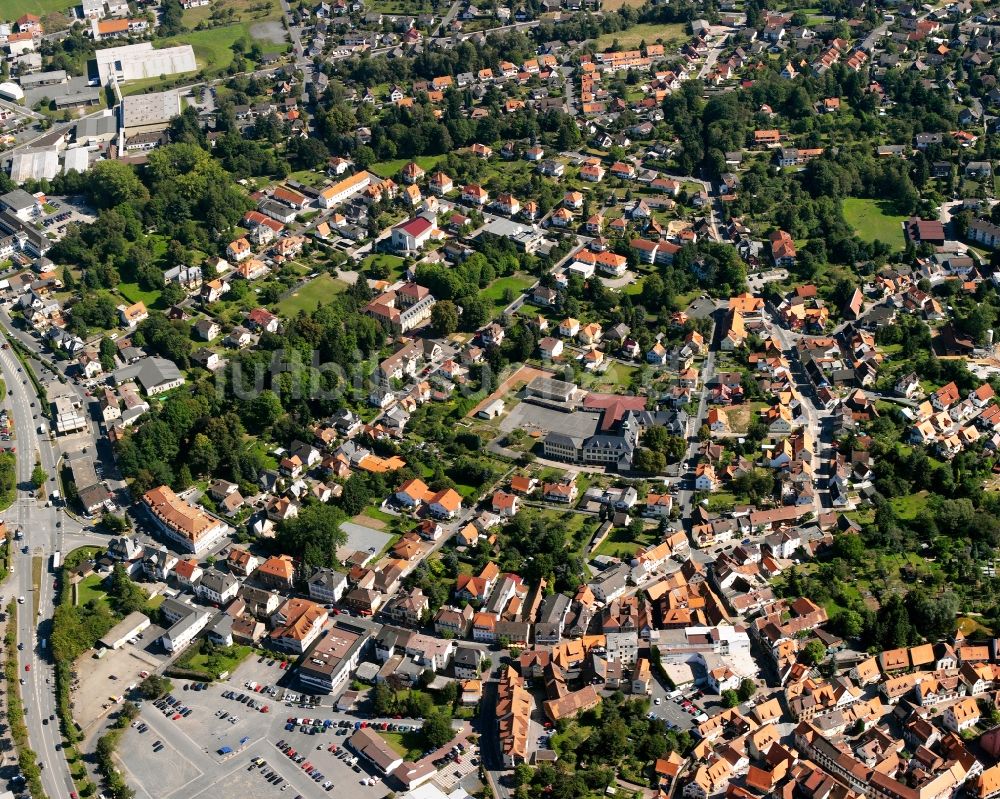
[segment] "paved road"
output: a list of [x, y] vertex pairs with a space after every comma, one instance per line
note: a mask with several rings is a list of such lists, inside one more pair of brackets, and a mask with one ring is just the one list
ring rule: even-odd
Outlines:
[[814, 512], [821, 513], [824, 507], [831, 505], [827, 483], [829, 475], [829, 459], [833, 456], [832, 427], [825, 423], [830, 415], [819, 409], [814, 402], [814, 390], [805, 373], [796, 348], [797, 339], [809, 337], [799, 336], [784, 328], [775, 319], [771, 327], [773, 336], [781, 345], [789, 362], [804, 420], [813, 436], [819, 461], [814, 473]]
[[437, 36], [443, 36], [447, 35], [448, 27], [459, 11], [462, 5], [462, 0], [454, 0], [454, 1], [444, 16], [437, 30]]
[[565, 93], [565, 98], [564, 111], [571, 115], [575, 115], [574, 81], [573, 74], [573, 68], [568, 66], [564, 66], [559, 68], [563, 78], [563, 85]]
[[[4, 516], [8, 526], [24, 531], [24, 540], [18, 542], [13, 575], [5, 590], [25, 598], [25, 603], [18, 608], [18, 639], [23, 648], [19, 655], [19, 670], [26, 683], [21, 689], [24, 701], [30, 743], [44, 766], [42, 773], [43, 786], [50, 797], [67, 796], [74, 788], [65, 759], [55, 748], [59, 741], [58, 722], [41, 723], [56, 711], [51, 665], [43, 659], [39, 641], [48, 636], [53, 612], [54, 593], [51, 576], [48, 572], [52, 552], [61, 549], [62, 529], [56, 523], [68, 523], [68, 518], [59, 509], [48, 507], [34, 498], [30, 485], [31, 473], [37, 458], [48, 475], [55, 477], [58, 457], [55, 447], [46, 439], [41, 439], [36, 435], [33, 416], [38, 410], [39, 400], [30, 381], [26, 382], [19, 363], [9, 349], [0, 351], [0, 370], [11, 394], [6, 399], [14, 420], [17, 445], [18, 500]], [[33, 586], [32, 563], [35, 558], [42, 558], [43, 569], [39, 586]], [[32, 671], [24, 671], [30, 664]], [[73, 522], [76, 532], [80, 528]]]

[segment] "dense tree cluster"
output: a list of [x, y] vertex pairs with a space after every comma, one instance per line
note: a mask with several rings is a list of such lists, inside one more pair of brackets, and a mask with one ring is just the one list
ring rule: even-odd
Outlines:
[[[232, 229], [253, 204], [218, 160], [195, 144], [177, 143], [151, 151], [147, 165], [140, 171], [121, 161], [101, 161], [84, 176], [71, 178], [99, 210], [96, 222], [86, 225], [71, 225], [67, 235], [52, 248], [50, 255], [57, 263], [69, 264], [82, 269], [84, 286], [91, 289], [113, 289], [123, 279], [136, 281], [148, 288], [161, 287], [163, 282], [146, 236], [151, 229], [170, 243], [164, 265], [172, 265], [187, 247], [206, 253], [220, 252], [231, 238]], [[82, 323], [108, 327], [105, 301], [98, 318], [87, 322], [86, 305]], [[96, 304], [103, 301], [89, 295], [84, 301]]]
[[[554, 764], [542, 763], [536, 767], [518, 766], [515, 770], [515, 798], [525, 799], [543, 794], [561, 799], [581, 799], [603, 793], [614, 782], [616, 774], [623, 773], [631, 779], [643, 779], [641, 771], [670, 752], [686, 753], [693, 743], [688, 732], [669, 731], [661, 718], [647, 718], [648, 701], [627, 700], [619, 692], [604, 701], [599, 708], [581, 713], [577, 723], [560, 722], [557, 726], [561, 733], [552, 742], [560, 757]], [[589, 735], [582, 734], [583, 727], [590, 730]], [[585, 764], [587, 768], [576, 768]]]

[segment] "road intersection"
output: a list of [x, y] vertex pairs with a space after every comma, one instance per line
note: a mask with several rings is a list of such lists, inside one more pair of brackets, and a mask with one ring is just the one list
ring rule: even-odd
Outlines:
[[[51, 568], [53, 553], [100, 541], [102, 537], [85, 528], [56, 503], [38, 496], [31, 482], [32, 473], [37, 461], [49, 478], [43, 491], [47, 496], [55, 489], [60, 458], [59, 446], [54, 441], [37, 432], [43, 409], [33, 383], [12, 349], [0, 349], [0, 372], [7, 387], [6, 405], [13, 419], [17, 451], [17, 499], [3, 516], [9, 530], [18, 532], [23, 537], [11, 543], [17, 548], [12, 560], [12, 573], [1, 591], [4, 603], [24, 596], [24, 603], [18, 605], [19, 672], [24, 682], [21, 689], [30, 744], [42, 766], [42, 784], [49, 797], [68, 796], [75, 790], [66, 760], [61, 751], [61, 738], [56, 705], [55, 680], [48, 642], [57, 598]], [[9, 321], [4, 314], [0, 319], [7, 334]], [[47, 375], [36, 374], [40, 381]]]

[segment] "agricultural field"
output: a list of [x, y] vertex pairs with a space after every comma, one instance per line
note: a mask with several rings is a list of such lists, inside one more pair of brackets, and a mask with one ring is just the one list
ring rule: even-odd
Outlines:
[[44, 18], [50, 15], [65, 16], [65, 12], [69, 11], [73, 5], [69, 0], [35, 0], [28, 5], [22, 0], [0, 0], [0, 18], [12, 21], [28, 11]]
[[184, 10], [183, 19], [184, 25], [194, 30], [200, 23], [224, 23], [249, 21], [257, 21], [264, 18], [278, 18], [280, 11], [279, 3], [274, 0], [214, 0], [207, 6]]
[[642, 6], [643, 4], [642, 0], [607, 0], [601, 6], [602, 10], [609, 12], [613, 12], [625, 7], [638, 8]]

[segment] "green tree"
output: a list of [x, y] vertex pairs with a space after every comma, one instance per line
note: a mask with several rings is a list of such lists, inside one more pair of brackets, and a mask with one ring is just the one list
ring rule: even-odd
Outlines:
[[721, 693], [721, 701], [724, 707], [729, 708], [733, 708], [740, 704], [740, 699], [737, 691], [732, 689], [727, 689]]
[[459, 317], [457, 306], [452, 302], [448, 300], [442, 300], [433, 306], [431, 314], [431, 321], [435, 331], [440, 335], [444, 336], [453, 333], [458, 329]]
[[31, 480], [35, 489], [39, 489], [45, 484], [48, 479], [48, 475], [39, 462], [36, 462], [31, 475]]
[[818, 640], [815, 639], [808, 642], [802, 651], [801, 656], [802, 662], [808, 665], [815, 665], [821, 662], [825, 659], [827, 652], [825, 645]]
[[159, 675], [152, 674], [139, 683], [138, 690], [142, 698], [152, 700], [164, 695], [171, 690], [171, 682], [167, 679]]
[[103, 526], [112, 533], [120, 534], [130, 529], [130, 524], [127, 517], [119, 516], [110, 512], [105, 512], [102, 516], [101, 521]]
[[149, 192], [137, 175], [134, 167], [124, 162], [115, 160], [101, 160], [89, 172], [88, 191], [90, 198], [98, 208], [109, 208], [130, 202], [146, 202], [149, 198]]
[[115, 367], [115, 358], [117, 351], [114, 341], [107, 337], [102, 337], [99, 347], [99, 355], [102, 369], [107, 372], [113, 371]]
[[738, 689], [739, 700], [742, 702], [749, 700], [757, 691], [757, 686], [755, 680], [748, 678], [743, 678]]
[[279, 526], [276, 538], [276, 543], [280, 550], [301, 558], [306, 565], [313, 566], [332, 567], [336, 565], [336, 550], [346, 542], [346, 534], [340, 527], [346, 516], [339, 508], [325, 504], [305, 505], [296, 518], [282, 522]]
[[836, 536], [834, 540], [834, 551], [835, 555], [851, 563], [858, 563], [867, 557], [867, 549], [863, 541], [859, 535], [855, 534], [845, 533]]
[[449, 716], [439, 710], [435, 710], [426, 717], [421, 731], [431, 747], [436, 749], [443, 746], [451, 740], [454, 736], [454, 732], [451, 726], [451, 720]]

